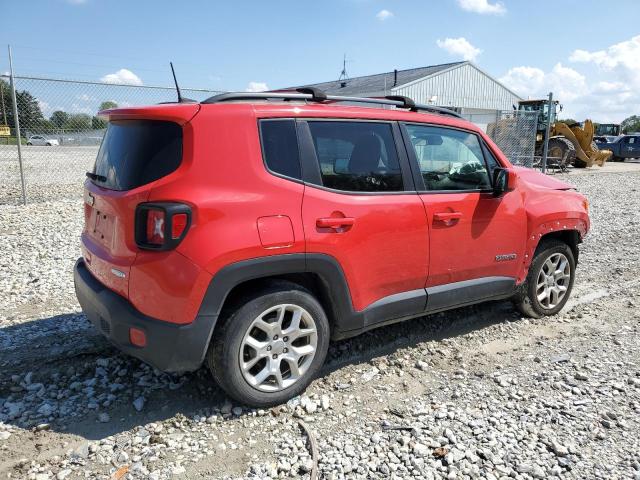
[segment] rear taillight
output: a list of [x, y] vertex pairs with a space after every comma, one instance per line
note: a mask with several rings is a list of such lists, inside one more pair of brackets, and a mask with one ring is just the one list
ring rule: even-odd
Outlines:
[[147, 211], [146, 231], [146, 243], [153, 245], [162, 245], [164, 242], [164, 231], [165, 215], [164, 210], [154, 209], [152, 208]]
[[137, 244], [140, 248], [152, 250], [169, 250], [175, 248], [185, 236], [191, 224], [191, 208], [187, 205], [181, 203], [167, 202], [143, 203], [137, 206], [136, 213], [135, 238]]

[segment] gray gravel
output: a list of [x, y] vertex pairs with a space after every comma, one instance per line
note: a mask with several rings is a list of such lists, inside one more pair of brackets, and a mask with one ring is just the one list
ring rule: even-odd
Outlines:
[[[0, 477], [43, 479], [113, 478], [126, 470], [128, 479], [201, 478], [308, 478], [313, 465], [309, 441], [297, 421], [304, 419], [319, 447], [319, 469], [322, 478], [516, 478], [640, 478], [640, 270], [637, 239], [640, 232], [640, 171], [621, 173], [595, 172], [564, 176], [590, 197], [593, 228], [582, 249], [572, 305], [555, 317], [532, 321], [520, 318], [506, 301], [476, 306], [375, 330], [353, 339], [332, 344], [323, 374], [303, 396], [270, 410], [254, 410], [228, 401], [204, 369], [189, 375], [169, 376], [115, 351], [93, 333], [74, 301], [70, 270], [79, 253], [77, 242], [82, 220], [81, 201], [59, 201], [23, 207], [0, 206], [0, 241], [11, 246], [0, 254], [3, 273], [0, 313]], [[42, 231], [57, 242], [38, 242]]]

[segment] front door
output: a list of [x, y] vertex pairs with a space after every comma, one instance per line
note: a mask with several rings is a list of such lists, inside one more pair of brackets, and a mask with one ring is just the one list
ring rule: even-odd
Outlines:
[[640, 157], [640, 137], [631, 136], [623, 138], [622, 152], [622, 158], [636, 158]]
[[406, 124], [404, 132], [409, 145], [410, 160], [418, 164], [424, 186], [420, 196], [424, 203], [430, 228], [430, 264], [426, 288], [454, 284], [473, 287], [477, 284], [491, 287], [493, 281], [498, 290], [511, 283], [508, 279], [515, 279], [525, 251], [526, 217], [519, 192], [509, 192], [500, 197], [493, 197], [491, 183], [491, 173], [498, 163], [476, 133], [450, 128], [412, 124]]
[[380, 307], [388, 313], [393, 304], [400, 309], [393, 314], [399, 316], [423, 312], [425, 304], [424, 284], [427, 276], [428, 254], [428, 230], [423, 203], [415, 192], [398, 126], [394, 122], [309, 120], [300, 124], [299, 134], [302, 139], [306, 184], [302, 208], [307, 254], [323, 254], [333, 257], [341, 267], [348, 283], [353, 309], [359, 312], [365, 311], [364, 323], [376, 323], [378, 318], [366, 315], [367, 309]]

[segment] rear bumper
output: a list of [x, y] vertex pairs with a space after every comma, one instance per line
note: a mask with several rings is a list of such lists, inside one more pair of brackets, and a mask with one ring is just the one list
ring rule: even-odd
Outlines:
[[[138, 358], [162, 371], [169, 372], [182, 372], [196, 370], [202, 365], [217, 316], [198, 315], [192, 323], [185, 325], [174, 324], [156, 319], [145, 315], [136, 309], [128, 300], [104, 286], [89, 272], [82, 258], [76, 262], [74, 270], [74, 280], [76, 295], [83, 311], [95, 327], [123, 352]], [[130, 326], [146, 332], [146, 346], [141, 348], [130, 343], [129, 336]]]

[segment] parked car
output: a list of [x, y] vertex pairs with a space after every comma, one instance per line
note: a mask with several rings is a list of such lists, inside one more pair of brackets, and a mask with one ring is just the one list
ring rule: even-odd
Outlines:
[[612, 138], [607, 137], [607, 143], [598, 143], [598, 148], [601, 150], [606, 149], [613, 152], [612, 161], [623, 161], [628, 158], [640, 158], [640, 134], [630, 134], [628, 135], [624, 135]]
[[491, 300], [510, 299], [526, 317], [553, 315], [564, 307], [573, 287], [580, 243], [589, 229], [588, 200], [567, 184], [529, 169], [514, 167], [481, 129], [444, 109], [413, 105], [410, 99], [374, 100], [349, 98], [349, 102], [388, 103], [398, 108], [376, 108], [348, 105], [312, 89], [312, 93], [226, 94], [198, 103], [182, 103], [108, 110], [108, 129], [84, 189], [84, 229], [81, 236], [82, 257], [76, 263], [74, 276], [77, 298], [90, 321], [121, 350], [168, 372], [192, 371], [206, 364], [221, 387], [237, 400], [253, 406], [277, 405], [303, 392], [324, 363], [330, 339], [342, 339], [390, 323]]
[[59, 144], [58, 139], [47, 138], [41, 135], [31, 135], [27, 141], [27, 145], [44, 146], [58, 146]]

